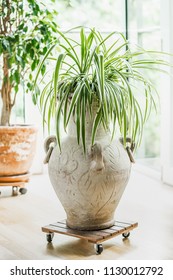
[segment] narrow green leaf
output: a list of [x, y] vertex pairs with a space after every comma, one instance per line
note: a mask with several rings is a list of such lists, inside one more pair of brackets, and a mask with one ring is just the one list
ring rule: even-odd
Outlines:
[[92, 146], [94, 143], [97, 130], [102, 118], [102, 107], [100, 107], [95, 117], [94, 122], [92, 128]]
[[60, 129], [61, 116], [62, 112], [63, 104], [68, 95], [68, 92], [66, 92], [59, 103], [56, 113], [56, 118], [55, 116], [56, 124], [56, 132], [57, 140], [60, 151], [61, 151], [61, 142], [60, 131], [61, 127]]
[[50, 86], [51, 82], [52, 81], [48, 82], [44, 88], [43, 89], [40, 96], [40, 102], [39, 102], [41, 110], [42, 110], [45, 98], [45, 97], [47, 94], [47, 92]]
[[37, 70], [33, 86], [33, 88], [35, 88], [38, 78], [39, 75], [41, 71], [41, 69], [44, 63], [48, 56], [51, 52], [53, 49], [57, 44], [53, 44], [48, 50], [47, 52], [38, 66], [38, 70]]
[[76, 121], [77, 135], [77, 141], [79, 145], [80, 142], [80, 137], [81, 123], [81, 102], [80, 97], [77, 102], [76, 117]]
[[69, 100], [70, 87], [68, 87], [67, 89], [66, 87], [66, 92], [68, 92], [68, 93], [65, 100], [64, 105], [64, 113], [63, 111], [64, 117], [64, 128], [66, 132], [67, 117], [67, 113], [69, 104], [70, 103]]
[[55, 102], [56, 104], [57, 95], [57, 91], [59, 79], [59, 75], [62, 62], [64, 58], [64, 54], [60, 54], [58, 57], [55, 68], [54, 77], [54, 94]]
[[80, 34], [81, 46], [81, 70], [83, 73], [83, 66], [85, 61], [86, 49], [86, 39], [85, 35], [84, 28], [81, 28]]
[[92, 29], [88, 36], [86, 44], [87, 44], [87, 49], [90, 49], [92, 45], [94, 37], [94, 34]]
[[85, 90], [84, 93], [82, 100], [81, 116], [81, 134], [83, 149], [85, 155], [86, 152], [86, 142], [85, 129], [86, 113], [86, 105]]
[[73, 94], [73, 95], [72, 99], [70, 103], [69, 111], [66, 123], [66, 127], [68, 125], [69, 121], [69, 120], [74, 109], [77, 101], [82, 91], [83, 87], [83, 83], [81, 83], [83, 82], [79, 83]]

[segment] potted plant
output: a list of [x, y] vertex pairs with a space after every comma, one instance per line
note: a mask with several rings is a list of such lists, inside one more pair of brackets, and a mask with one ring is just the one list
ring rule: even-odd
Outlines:
[[[45, 142], [46, 157], [45, 162], [49, 162], [49, 174], [51, 182], [67, 214], [67, 226], [74, 229], [85, 230], [101, 229], [112, 226], [114, 222], [114, 213], [128, 181], [133, 160], [133, 150], [140, 145], [144, 125], [149, 116], [152, 106], [156, 107], [155, 99], [157, 95], [153, 84], [141, 70], [159, 70], [159, 65], [169, 65], [165, 61], [157, 58], [158, 52], [144, 50], [140, 48], [132, 51], [129, 43], [121, 33], [113, 32], [103, 38], [101, 33], [92, 28], [87, 34], [85, 29], [81, 28], [79, 32], [79, 41], [74, 40], [69, 33], [62, 33], [58, 31], [60, 41], [59, 46], [62, 52], [53, 57], [48, 52], [38, 67], [35, 83], [36, 86], [42, 65], [47, 58], [55, 62], [52, 75], [45, 85], [40, 95], [36, 95], [38, 103], [43, 111], [43, 118], [50, 128], [52, 117], [55, 118], [56, 136], [49, 136]], [[62, 126], [67, 133], [65, 137], [62, 137]]]
[[[12, 109], [16, 104], [16, 97], [22, 92], [24, 87], [26, 92], [30, 92], [33, 83], [34, 71], [39, 63], [40, 59], [48, 50], [50, 42], [55, 39], [56, 35], [57, 25], [54, 19], [57, 14], [57, 12], [53, 10], [49, 10], [42, 4], [37, 1], [29, 0], [18, 0], [16, 1], [2, 0], [0, 4], [0, 84], [1, 104], [0, 119], [0, 182], [5, 180], [4, 175], [9, 181], [9, 176], [19, 175], [27, 173], [30, 167], [35, 152], [36, 134], [37, 129], [35, 125], [15, 125], [10, 124], [10, 118]], [[47, 67], [44, 63], [41, 70], [43, 76]]]

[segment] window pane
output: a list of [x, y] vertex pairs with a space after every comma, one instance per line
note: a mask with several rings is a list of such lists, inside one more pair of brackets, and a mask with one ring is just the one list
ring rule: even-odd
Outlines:
[[[130, 41], [139, 45], [146, 49], [159, 50], [161, 49], [160, 20], [160, 1], [156, 0], [144, 0], [146, 1], [138, 0], [128, 0], [129, 25], [129, 35]], [[157, 105], [158, 109], [157, 115], [154, 109], [152, 112], [150, 118], [148, 122], [144, 128], [143, 139], [140, 147], [136, 155], [139, 161], [156, 169], [160, 168], [159, 162], [160, 152], [160, 116], [159, 101]], [[160, 77], [158, 73], [149, 73], [148, 74], [146, 70], [146, 75], [155, 83], [159, 93], [159, 83]]]
[[98, 29], [103, 31], [114, 30], [122, 30], [124, 27], [124, 1], [120, 0], [102, 0], [98, 1], [92, 0], [70, 0], [72, 1], [66, 0], [57, 1], [57, 11], [59, 12], [58, 19], [58, 23], [62, 29], [67, 29], [71, 28], [75, 26], [82, 25], [89, 27], [94, 27]]

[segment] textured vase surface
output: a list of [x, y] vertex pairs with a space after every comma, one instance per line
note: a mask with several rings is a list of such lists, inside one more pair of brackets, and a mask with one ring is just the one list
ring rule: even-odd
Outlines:
[[35, 153], [36, 148], [36, 144], [37, 128], [32, 125], [17, 125], [13, 126], [0, 126], [0, 182], [2, 177], [7, 176], [12, 176], [26, 174], [29, 170], [31, 166]]
[[82, 145], [77, 145], [75, 121], [71, 121], [67, 135], [63, 140], [61, 146], [61, 153], [57, 145], [54, 148], [49, 160], [49, 176], [55, 191], [67, 214], [67, 226], [74, 229], [85, 230], [90, 230], [107, 228], [113, 225], [115, 211], [129, 179], [131, 167], [131, 163], [125, 148], [118, 140], [111, 141], [111, 136], [109, 132], [105, 132], [101, 126], [98, 130], [95, 144], [91, 147], [91, 122], [87, 122], [86, 127], [86, 155], [84, 155]]

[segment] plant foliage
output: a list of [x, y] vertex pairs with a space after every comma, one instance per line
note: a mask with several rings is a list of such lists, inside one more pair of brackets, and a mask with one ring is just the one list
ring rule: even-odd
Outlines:
[[[50, 44], [56, 37], [57, 25], [55, 19], [57, 13], [54, 9], [50, 10], [41, 2], [33, 0], [0, 0], [0, 64], [1, 68], [0, 70], [2, 78], [0, 81], [0, 88], [3, 106], [1, 117], [1, 124], [4, 125], [9, 124], [11, 109], [14, 105], [16, 96], [19, 90], [19, 85], [24, 84], [26, 91], [31, 91], [33, 80], [33, 75], [32, 73], [38, 65], [42, 56], [46, 53], [50, 46]], [[46, 64], [42, 64], [41, 73], [44, 74], [46, 70]], [[49, 0], [53, 2], [55, 0]]]
[[160, 59], [161, 52], [148, 51], [138, 48], [132, 51], [129, 43], [122, 33], [113, 32], [105, 37], [98, 31], [94, 29], [89, 29], [89, 31], [82, 27], [79, 31], [79, 41], [73, 39], [69, 32], [65, 33], [58, 31], [61, 51], [55, 58], [49, 55], [51, 48], [39, 66], [35, 82], [35, 87], [38, 82], [38, 77], [45, 59], [47, 59], [55, 62], [55, 66], [49, 81], [45, 85], [38, 100], [43, 114], [43, 122], [47, 122], [49, 129], [52, 116], [55, 117], [58, 144], [61, 148], [60, 122], [63, 121], [64, 129], [66, 129], [72, 116], [75, 118], [77, 139], [78, 143], [81, 143], [85, 152], [86, 146], [85, 131], [86, 117], [86, 111], [90, 110], [92, 115], [92, 104], [97, 102], [97, 110], [95, 113], [92, 128], [92, 132], [91, 143], [94, 143], [98, 128], [101, 124], [107, 130], [111, 121], [113, 123], [112, 138], [114, 134], [117, 127], [125, 143], [128, 136], [138, 146], [141, 140], [144, 125], [150, 114], [152, 106], [156, 109], [156, 103], [157, 93], [153, 83], [146, 77], [143, 70], [152, 71], [162, 71], [158, 66], [169, 64], [164, 60]]

